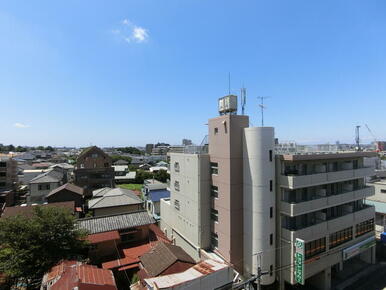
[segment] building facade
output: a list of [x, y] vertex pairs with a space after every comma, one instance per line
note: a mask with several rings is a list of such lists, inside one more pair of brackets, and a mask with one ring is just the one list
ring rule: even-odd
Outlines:
[[17, 162], [12, 158], [8, 156], [0, 156], [0, 211], [5, 206], [12, 206], [15, 201], [15, 188], [18, 181], [17, 170]]
[[[235, 102], [233, 96], [228, 96], [231, 100], [219, 105], [220, 117], [209, 119], [208, 126], [209, 149], [207, 154], [170, 153], [170, 199], [161, 199], [161, 228], [176, 245], [180, 246], [195, 259], [202, 259], [213, 254], [227, 262], [245, 279], [255, 276], [261, 270], [264, 274], [261, 280], [261, 285], [272, 285], [277, 282], [281, 289], [300, 283], [320, 289], [330, 289], [332, 273], [342, 271], [354, 258], [370, 264], [375, 262], [374, 231], [375, 207], [365, 204], [364, 200], [375, 193], [373, 187], [366, 185], [366, 177], [374, 175], [374, 168], [365, 164], [363, 160], [376, 154], [372, 152], [348, 152], [323, 154], [314, 152], [299, 153], [295, 150], [288, 154], [283, 154], [282, 148], [276, 151], [277, 142], [273, 127], [249, 127], [249, 116], [237, 115], [235, 107], [226, 106]], [[304, 246], [303, 261], [295, 260], [295, 253], [299, 244]]]
[[110, 157], [102, 150], [96, 146], [92, 146], [83, 150], [83, 152], [78, 156], [74, 173], [74, 183], [78, 186], [83, 188], [87, 197], [92, 196], [92, 191], [99, 188], [108, 187], [115, 187], [114, 178], [114, 169], [112, 166], [112, 161]]

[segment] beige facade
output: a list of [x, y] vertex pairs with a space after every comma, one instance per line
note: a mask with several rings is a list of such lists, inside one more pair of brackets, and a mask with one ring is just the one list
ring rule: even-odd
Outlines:
[[[276, 159], [276, 170], [277, 188], [276, 192], [277, 208], [277, 239], [278, 243], [277, 258], [277, 264], [282, 267], [286, 265], [294, 265], [294, 245], [297, 238], [305, 241], [305, 257], [306, 261], [304, 271], [306, 283], [319, 289], [331, 289], [331, 266], [342, 271], [345, 260], [343, 253], [365, 241], [369, 248], [356, 251], [367, 262], [375, 263], [375, 249], [372, 245], [374, 237], [374, 207], [365, 205], [364, 199], [374, 194], [374, 188], [366, 185], [365, 178], [373, 174], [374, 168], [364, 167], [363, 158], [374, 153], [357, 152], [353, 153], [286, 155], [279, 155]], [[296, 284], [294, 266], [290, 266], [278, 273], [282, 288], [284, 283]]]
[[160, 224], [160, 228], [164, 231], [168, 238], [174, 240], [175, 244], [182, 247], [185, 251], [195, 259], [199, 260], [201, 256], [200, 249], [207, 249], [210, 245], [210, 219], [209, 215], [210, 199], [209, 184], [210, 186], [209, 163], [209, 156], [206, 154], [195, 154], [169, 153], [171, 177], [170, 182], [170, 199], [161, 199], [160, 208], [161, 219]]

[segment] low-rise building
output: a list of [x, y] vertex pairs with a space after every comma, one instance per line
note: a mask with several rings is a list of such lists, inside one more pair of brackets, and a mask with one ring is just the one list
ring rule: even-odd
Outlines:
[[30, 179], [29, 186], [29, 193], [27, 199], [28, 204], [35, 203], [43, 203], [46, 201], [46, 197], [52, 190], [57, 188], [67, 181], [66, 177], [61, 170], [53, 169], [39, 175], [31, 180]]
[[107, 290], [117, 290], [115, 279], [112, 271], [105, 269], [101, 269], [93, 265], [85, 264], [81, 262], [64, 260], [57, 265], [50, 269], [50, 271], [43, 276], [41, 290], [56, 290], [75, 289], [80, 290], [84, 289]]
[[109, 155], [108, 155], [102, 150], [95, 146], [84, 149], [77, 159], [76, 164], [74, 171], [74, 183], [80, 187], [84, 188], [86, 197], [92, 196], [92, 192], [96, 189], [106, 187], [115, 187], [114, 178], [114, 169], [112, 166], [112, 161]]
[[0, 155], [0, 210], [5, 206], [12, 206], [15, 201], [15, 188], [18, 181], [17, 170], [17, 163], [12, 157], [5, 155]]
[[46, 197], [46, 201], [49, 203], [72, 201], [74, 202], [76, 207], [78, 207], [83, 208], [84, 202], [84, 192], [83, 188], [80, 187], [70, 183], [67, 183], [51, 191], [50, 192]]
[[115, 214], [132, 212], [140, 210], [143, 208], [143, 201], [132, 191], [127, 189], [119, 188], [103, 188], [96, 190], [94, 190], [92, 199], [88, 201], [88, 209], [93, 211], [94, 216], [101, 216]]

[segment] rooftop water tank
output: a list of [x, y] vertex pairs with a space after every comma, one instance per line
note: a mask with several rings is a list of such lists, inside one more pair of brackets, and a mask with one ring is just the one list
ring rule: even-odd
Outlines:
[[218, 104], [218, 108], [220, 115], [223, 115], [229, 113], [229, 114], [233, 114], [237, 113], [237, 96], [233, 95], [228, 95], [219, 99]]

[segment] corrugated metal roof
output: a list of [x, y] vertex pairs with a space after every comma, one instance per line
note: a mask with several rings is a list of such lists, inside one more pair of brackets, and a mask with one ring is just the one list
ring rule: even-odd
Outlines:
[[91, 234], [123, 229], [141, 226], [155, 223], [155, 220], [145, 211], [139, 211], [137, 212], [127, 213], [123, 214], [107, 216], [91, 218], [84, 219], [78, 220], [78, 226], [83, 229], [87, 230]]
[[[97, 193], [97, 197], [92, 199], [88, 201], [89, 209], [93, 209], [111, 207], [127, 205], [141, 204], [142, 201], [133, 191], [125, 189], [119, 188], [104, 189], [106, 190]], [[104, 194], [101, 196], [99, 195]]]

